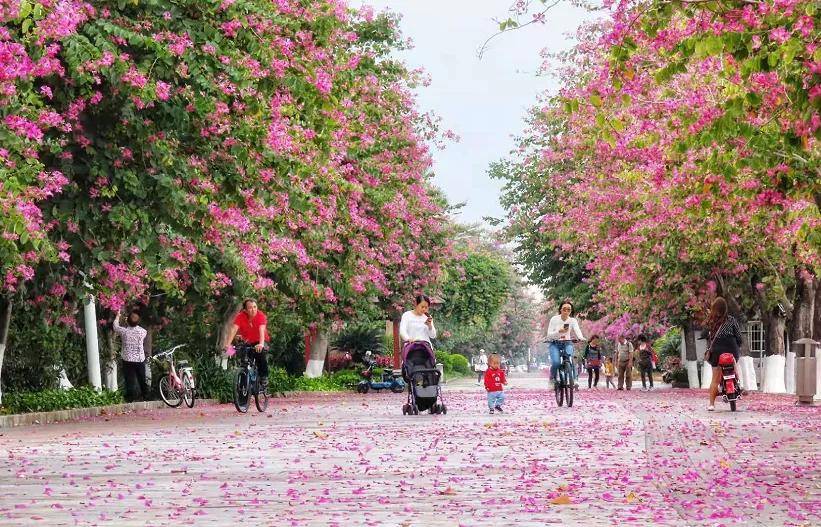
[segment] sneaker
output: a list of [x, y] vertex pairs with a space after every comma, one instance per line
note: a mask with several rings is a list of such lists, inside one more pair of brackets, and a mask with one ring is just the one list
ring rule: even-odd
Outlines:
[[646, 387], [642, 387], [641, 390], [643, 392], [644, 392], [648, 391]]
[[708, 405], [707, 407], [707, 411], [711, 411], [710, 412], [715, 410], [715, 409], [714, 405]]
[[621, 387], [620, 387], [616, 389], [619, 391], [623, 391], [625, 389]]
[[494, 409], [490, 408], [492, 409], [489, 409], [489, 413], [492, 414], [494, 414]]
[[504, 413], [502, 407], [498, 405], [496, 407], [495, 405], [495, 410], [499, 412], [500, 413]]

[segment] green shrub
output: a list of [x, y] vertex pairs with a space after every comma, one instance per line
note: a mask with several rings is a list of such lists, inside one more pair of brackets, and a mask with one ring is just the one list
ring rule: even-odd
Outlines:
[[3, 403], [5, 413], [18, 413], [52, 411], [76, 408], [84, 408], [124, 403], [122, 392], [104, 390], [97, 393], [91, 386], [67, 390], [49, 390], [34, 392], [11, 393], [4, 395]]
[[234, 371], [232, 369], [224, 370], [217, 364], [213, 358], [196, 359], [193, 364], [197, 388], [198, 397], [209, 399], [216, 399], [223, 403], [231, 402], [233, 398]]
[[469, 375], [471, 371], [469, 362], [463, 355], [456, 353], [449, 353], [442, 351], [436, 351], [436, 360], [438, 363], [442, 363], [446, 377]]

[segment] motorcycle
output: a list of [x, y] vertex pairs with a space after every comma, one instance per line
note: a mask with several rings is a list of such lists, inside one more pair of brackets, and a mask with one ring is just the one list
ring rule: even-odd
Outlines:
[[401, 374], [401, 370], [384, 369], [382, 373], [382, 378], [380, 382], [373, 379], [373, 371], [376, 365], [376, 361], [371, 358], [371, 352], [367, 350], [365, 359], [366, 367], [360, 374], [363, 379], [356, 385], [356, 392], [364, 394], [371, 390], [380, 391], [383, 389], [388, 389], [394, 393], [400, 393], [404, 391], [406, 386]]
[[736, 411], [736, 406], [737, 402], [741, 397], [741, 391], [736, 376], [734, 358], [732, 354], [728, 353], [724, 353], [719, 356], [718, 366], [721, 370], [721, 381], [719, 384], [719, 395], [721, 395], [724, 401], [729, 403], [731, 411]]

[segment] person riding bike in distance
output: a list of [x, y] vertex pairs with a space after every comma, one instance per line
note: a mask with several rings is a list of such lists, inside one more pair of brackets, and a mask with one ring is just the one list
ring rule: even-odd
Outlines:
[[[569, 356], [572, 364], [574, 352], [574, 342], [577, 341], [585, 340], [577, 320], [571, 316], [573, 312], [573, 305], [569, 302], [563, 302], [560, 306], [559, 314], [553, 316], [549, 322], [547, 334], [547, 341], [550, 343], [549, 348], [551, 363], [551, 381], [556, 382], [558, 370], [561, 363], [560, 353], [563, 351]], [[575, 366], [572, 370], [574, 389], [578, 389]]]
[[242, 340], [250, 346], [253, 346], [253, 350], [249, 350], [249, 359], [255, 362], [258, 371], [261, 389], [264, 391], [267, 386], [268, 375], [269, 371], [265, 353], [265, 344], [269, 339], [267, 331], [267, 317], [258, 308], [256, 301], [252, 299], [246, 299], [243, 303], [243, 309], [238, 313], [230, 330], [225, 345], [227, 351], [238, 332]]

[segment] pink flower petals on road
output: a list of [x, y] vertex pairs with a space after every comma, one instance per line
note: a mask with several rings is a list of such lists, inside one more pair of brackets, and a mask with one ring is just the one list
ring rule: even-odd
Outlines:
[[487, 415], [483, 392], [446, 391], [447, 415], [402, 417], [403, 394], [332, 394], [273, 399], [267, 413], [240, 415], [230, 405], [197, 407], [190, 411], [169, 409], [55, 425], [3, 430], [0, 434], [0, 525], [117, 525], [226, 525], [241, 522], [287, 526], [332, 525], [411, 526], [571, 525], [678, 526], [808, 526], [821, 524], [821, 408], [796, 408], [791, 397], [752, 394], [734, 414], [720, 404], [715, 414], [705, 412], [705, 392], [682, 390], [649, 392], [579, 391], [574, 408], [556, 408], [553, 394], [526, 382], [509, 391], [505, 415]]

